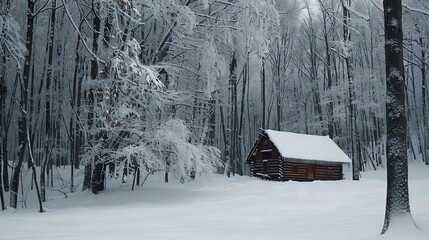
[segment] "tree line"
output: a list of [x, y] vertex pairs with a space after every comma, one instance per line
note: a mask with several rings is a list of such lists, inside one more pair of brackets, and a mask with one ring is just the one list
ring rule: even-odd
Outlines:
[[[32, 177], [40, 184], [41, 201], [46, 201], [46, 189], [53, 186], [55, 167], [70, 166], [70, 180], [66, 183], [70, 191], [89, 189], [95, 193], [104, 190], [106, 176], [119, 176], [124, 180], [131, 170], [140, 181], [140, 172], [161, 171], [184, 181], [194, 178], [196, 173], [215, 171], [220, 173], [245, 175], [249, 172], [244, 163], [246, 155], [257, 138], [260, 128], [331, 136], [353, 160], [353, 179], [359, 179], [359, 172], [386, 167], [386, 97], [383, 8], [381, 1], [323, 0], [314, 1], [280, 0], [132, 0], [94, 0], [88, 1], [48, 0], [7, 0], [0, 3], [0, 116], [1, 132], [0, 141], [1, 183], [4, 191], [10, 191], [10, 207], [17, 207], [21, 169], [40, 167], [40, 172], [33, 171]], [[426, 10], [429, 4], [422, 0], [408, 0], [403, 14], [405, 93], [409, 160], [429, 162], [427, 66], [428, 32]], [[84, 182], [73, 182], [78, 169], [84, 172]]]

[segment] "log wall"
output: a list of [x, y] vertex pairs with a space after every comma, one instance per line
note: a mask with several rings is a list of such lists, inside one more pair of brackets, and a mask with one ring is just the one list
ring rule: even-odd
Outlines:
[[[314, 164], [295, 162], [284, 161], [283, 174], [282, 179], [285, 180], [309, 181], [316, 180], [340, 180], [343, 178], [342, 171], [342, 164], [337, 164], [335, 165], [331, 163], [328, 165]], [[309, 171], [313, 171], [313, 179], [309, 179]]]
[[316, 165], [315, 168], [315, 180], [340, 180], [343, 178], [342, 171], [342, 166], [343, 165], [339, 164], [335, 166], [330, 166]]
[[[276, 180], [280, 179], [282, 166], [279, 152], [272, 142], [266, 137], [262, 137], [262, 138], [257, 147], [256, 152], [251, 158], [251, 175], [254, 176], [268, 175], [272, 180]], [[263, 152], [267, 152], [267, 151], [271, 150], [271, 159], [263, 159]]]
[[290, 162], [285, 161], [283, 169], [284, 169], [283, 175], [283, 179], [286, 180], [308, 181], [308, 173], [307, 164], [304, 163]]

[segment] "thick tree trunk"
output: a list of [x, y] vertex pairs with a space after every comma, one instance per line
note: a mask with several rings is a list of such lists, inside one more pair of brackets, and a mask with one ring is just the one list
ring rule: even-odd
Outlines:
[[[409, 220], [413, 224], [409, 202], [408, 179], [407, 138], [407, 125], [405, 103], [405, 85], [403, 65], [403, 43], [402, 20], [402, 9], [401, 0], [383, 0], [384, 12], [385, 36], [386, 85], [387, 89], [386, 113], [387, 127], [387, 193], [385, 219], [382, 234], [388, 230], [392, 222], [399, 219]], [[404, 223], [402, 220], [400, 224]], [[395, 227], [402, 227], [398, 225]]]

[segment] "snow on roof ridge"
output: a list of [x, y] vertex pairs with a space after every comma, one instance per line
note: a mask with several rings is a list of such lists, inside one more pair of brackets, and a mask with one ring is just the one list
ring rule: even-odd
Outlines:
[[350, 163], [351, 159], [344, 153], [334, 141], [327, 136], [313, 135], [280, 131], [266, 129], [264, 131], [279, 151], [282, 156], [286, 158], [302, 159], [309, 160], [332, 162]]

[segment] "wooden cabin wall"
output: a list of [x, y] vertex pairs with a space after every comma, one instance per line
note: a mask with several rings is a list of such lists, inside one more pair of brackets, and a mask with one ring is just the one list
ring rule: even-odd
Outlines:
[[[266, 137], [262, 137], [262, 138], [257, 147], [256, 155], [252, 156], [251, 163], [251, 172], [252, 176], [258, 176], [258, 174], [265, 174], [270, 176], [274, 180], [279, 179], [281, 173], [280, 172], [281, 165], [280, 160], [280, 153], [271, 141]], [[264, 159], [264, 153], [263, 155], [264, 150], [271, 150], [271, 158], [267, 159]]]
[[315, 180], [340, 180], [343, 178], [342, 173], [342, 165], [340, 164], [335, 166], [330, 166], [316, 165], [315, 178]]
[[283, 174], [283, 180], [288, 180], [307, 181], [308, 179], [308, 173], [307, 164], [305, 163], [292, 162], [284, 161]]
[[254, 167], [253, 176], [258, 176], [258, 174], [264, 174], [269, 175], [271, 180], [278, 180], [280, 176], [280, 173], [279, 168], [280, 164], [279, 160], [275, 160], [273, 159], [271, 160], [267, 160], [266, 163], [266, 167], [264, 167], [264, 162], [262, 161], [257, 161], [254, 163]]
[[[294, 162], [284, 161], [283, 168], [283, 173], [282, 180], [310, 181], [315, 180], [340, 180], [343, 178], [342, 173], [342, 165], [338, 164], [334, 165], [331, 163], [328, 165], [315, 164], [307, 163]], [[312, 168], [313, 174], [313, 179], [309, 178], [309, 169]]]

